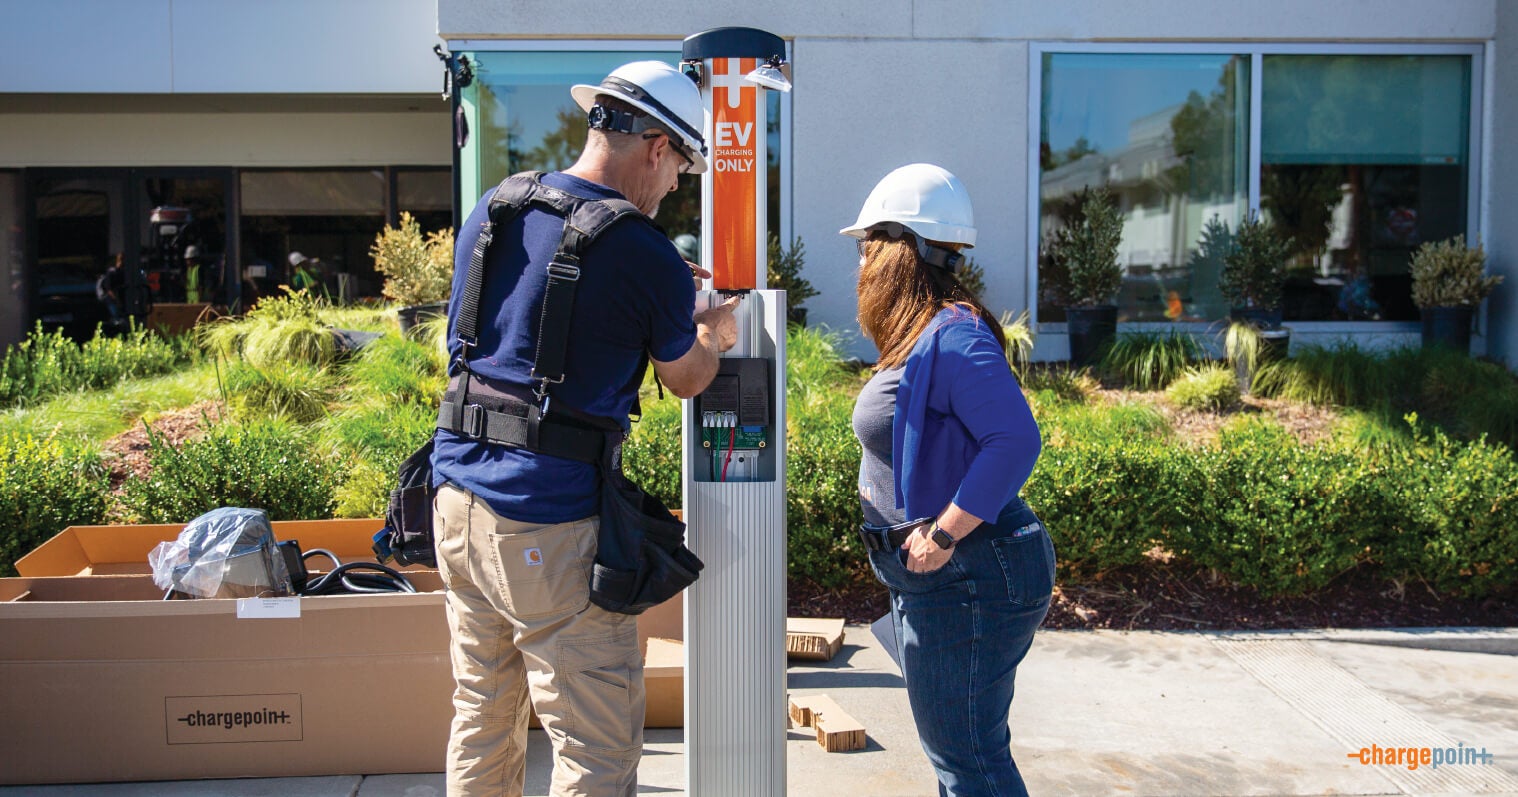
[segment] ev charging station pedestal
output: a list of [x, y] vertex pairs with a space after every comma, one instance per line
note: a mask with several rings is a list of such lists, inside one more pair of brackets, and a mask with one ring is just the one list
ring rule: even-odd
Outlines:
[[702, 87], [710, 167], [702, 177], [701, 261], [713, 274], [709, 289], [698, 292], [698, 307], [716, 306], [734, 293], [744, 294], [737, 310], [738, 343], [721, 358], [718, 376], [703, 394], [684, 403], [682, 426], [682, 482], [689, 546], [706, 563], [702, 576], [687, 592], [685, 603], [685, 753], [687, 793], [693, 797], [778, 797], [786, 793], [785, 617], [786, 613], [785, 389], [787, 312], [784, 292], [762, 289], [767, 282], [766, 89], [790, 90], [782, 71], [786, 45], [778, 36], [750, 28], [720, 28], [693, 35], [684, 40], [681, 69]]

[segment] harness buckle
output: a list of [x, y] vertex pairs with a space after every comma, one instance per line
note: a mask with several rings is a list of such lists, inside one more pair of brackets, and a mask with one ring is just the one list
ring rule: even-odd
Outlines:
[[472, 438], [479, 439], [484, 437], [486, 429], [486, 422], [487, 418], [485, 408], [478, 404], [468, 404], [463, 407], [462, 417], [460, 423], [460, 432]]
[[561, 254], [549, 263], [547, 270], [551, 278], [556, 278], [567, 281], [578, 281], [580, 274], [580, 269], [577, 263], [559, 259], [568, 256]]

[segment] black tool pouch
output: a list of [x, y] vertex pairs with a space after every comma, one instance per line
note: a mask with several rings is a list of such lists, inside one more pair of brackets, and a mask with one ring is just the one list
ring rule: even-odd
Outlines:
[[604, 610], [636, 615], [671, 598], [696, 581], [704, 565], [684, 544], [686, 525], [674, 517], [663, 503], [626, 478], [621, 469], [621, 443], [619, 434], [609, 438], [600, 467], [602, 477], [598, 545], [590, 587], [590, 600]]
[[430, 567], [437, 567], [433, 533], [433, 514], [436, 491], [432, 484], [433, 472], [431, 461], [434, 445], [433, 439], [429, 438], [425, 444], [406, 459], [398, 468], [397, 488], [391, 491], [385, 515], [386, 525], [375, 537], [373, 548], [379, 561], [383, 563], [393, 557], [399, 565], [421, 564]]

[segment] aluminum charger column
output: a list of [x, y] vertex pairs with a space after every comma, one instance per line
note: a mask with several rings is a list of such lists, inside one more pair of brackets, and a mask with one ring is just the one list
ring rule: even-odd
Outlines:
[[[786, 793], [785, 619], [786, 609], [785, 403], [786, 301], [782, 291], [764, 290], [767, 275], [766, 88], [790, 89], [779, 69], [784, 60], [784, 41], [770, 33], [746, 28], [721, 28], [688, 36], [682, 48], [683, 70], [702, 86], [710, 167], [702, 179], [701, 263], [714, 275], [697, 304], [710, 307], [736, 291], [745, 294], [737, 314], [739, 339], [709, 392], [684, 404], [682, 426], [682, 484], [689, 545], [707, 567], [685, 596], [685, 754], [687, 791], [693, 797], [779, 797]], [[767, 398], [766, 426], [727, 426], [710, 408], [733, 406], [715, 394], [732, 395], [742, 371], [742, 408], [751, 409], [750, 399]], [[740, 429], [744, 447], [733, 453]]]

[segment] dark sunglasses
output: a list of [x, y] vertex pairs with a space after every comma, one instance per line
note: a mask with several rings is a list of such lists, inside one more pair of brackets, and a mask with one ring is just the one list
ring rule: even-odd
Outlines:
[[678, 170], [678, 174], [688, 174], [694, 167], [694, 160], [677, 139], [661, 131], [643, 133], [641, 137], [645, 140], [651, 140], [662, 136], [668, 139], [670, 147], [683, 159], [684, 163]]

